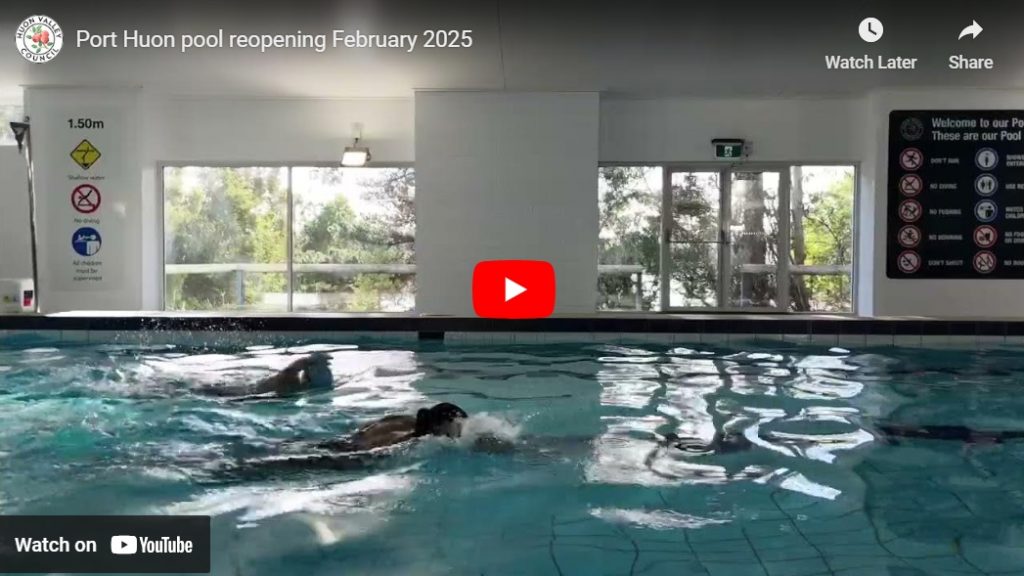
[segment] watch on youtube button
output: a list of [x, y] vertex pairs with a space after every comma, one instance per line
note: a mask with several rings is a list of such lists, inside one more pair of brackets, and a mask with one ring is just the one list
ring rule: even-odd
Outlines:
[[556, 281], [554, 267], [549, 262], [532, 260], [495, 260], [479, 262], [474, 269], [472, 285], [472, 291], [474, 311], [478, 316], [486, 318], [513, 319], [543, 318], [551, 315], [554, 310], [556, 293]]

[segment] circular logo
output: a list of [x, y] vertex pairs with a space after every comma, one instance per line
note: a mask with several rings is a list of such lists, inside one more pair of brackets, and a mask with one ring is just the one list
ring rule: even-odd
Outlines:
[[916, 196], [923, 190], [923, 182], [920, 176], [913, 174], [906, 174], [900, 178], [899, 185], [901, 193], [905, 196], [911, 197]]
[[905, 250], [898, 255], [897, 260], [897, 265], [900, 271], [906, 274], [916, 273], [920, 269], [921, 263], [921, 257], [917, 252], [910, 250]]
[[973, 257], [973, 266], [978, 273], [984, 274], [988, 274], [995, 270], [997, 263], [996, 257], [991, 251], [980, 251]]
[[900, 126], [900, 132], [903, 138], [908, 141], [916, 141], [920, 139], [924, 132], [924, 124], [917, 118], [912, 117], [904, 120]]
[[982, 225], [975, 229], [973, 236], [976, 245], [981, 248], [991, 248], [996, 244], [998, 237], [998, 233], [994, 227], [987, 225]]
[[873, 43], [881, 39], [884, 33], [884, 27], [882, 23], [879, 19], [873, 17], [869, 17], [862, 20], [858, 27], [858, 33], [862, 40], [869, 43]]
[[78, 186], [72, 191], [71, 198], [72, 207], [78, 212], [85, 214], [89, 214], [94, 212], [99, 209], [102, 200], [100, 191], [94, 186], [90, 184], [83, 184]]
[[899, 204], [898, 211], [899, 218], [905, 222], [912, 223], [920, 219], [923, 213], [923, 209], [920, 203], [915, 200], [910, 199], [904, 200]]
[[912, 225], [906, 225], [901, 228], [898, 233], [898, 241], [901, 246], [905, 248], [913, 248], [918, 246], [921, 240], [921, 233], [920, 229]]
[[977, 167], [983, 170], [990, 170], [998, 164], [999, 160], [998, 152], [991, 148], [981, 148], [976, 155], [976, 163]]
[[986, 199], [978, 202], [975, 206], [975, 216], [979, 221], [988, 223], [994, 221], [998, 215], [998, 206], [991, 200]]
[[99, 232], [95, 229], [91, 227], [83, 227], [76, 230], [72, 236], [72, 248], [78, 255], [89, 257], [93, 256], [100, 251], [102, 244], [102, 239]]
[[914, 171], [921, 167], [924, 162], [924, 158], [922, 152], [915, 148], [907, 148], [902, 151], [899, 157], [900, 167], [907, 171]]
[[34, 63], [45, 63], [55, 58], [60, 51], [63, 43], [63, 34], [62, 30], [55, 20], [44, 15], [35, 15], [27, 18], [19, 25], [16, 31], [16, 46], [20, 54], [27, 60]]
[[998, 181], [992, 174], [982, 174], [975, 179], [975, 188], [977, 193], [982, 196], [992, 196], [998, 189]]

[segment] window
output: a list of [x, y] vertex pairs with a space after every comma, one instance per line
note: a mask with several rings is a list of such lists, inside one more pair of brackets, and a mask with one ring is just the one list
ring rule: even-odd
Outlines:
[[295, 209], [294, 242], [295, 282], [294, 309], [306, 311], [408, 311], [414, 308], [414, 174], [412, 168], [317, 168], [297, 167], [292, 170]]
[[659, 274], [659, 236], [663, 181], [662, 167], [603, 167], [599, 169], [599, 229], [598, 310], [657, 310], [659, 306], [658, 296]]
[[852, 166], [794, 166], [791, 170], [791, 190], [790, 311], [807, 311], [851, 312], [853, 308], [852, 278], [855, 171]]
[[0, 146], [5, 145], [15, 145], [16, 141], [10, 127], [10, 122], [23, 120], [24, 114], [22, 105], [0, 105]]
[[741, 310], [813, 312], [851, 312], [853, 308], [853, 240], [855, 167], [750, 163], [737, 165], [606, 166], [599, 168], [598, 187], [599, 215], [599, 310]]
[[170, 310], [325, 311], [408, 311], [414, 307], [414, 174], [412, 168], [327, 168], [297, 167], [169, 167], [164, 169], [165, 308]]

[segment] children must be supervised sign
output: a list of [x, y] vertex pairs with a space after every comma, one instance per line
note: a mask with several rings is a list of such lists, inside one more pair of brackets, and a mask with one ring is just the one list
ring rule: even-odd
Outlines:
[[887, 242], [887, 277], [899, 279], [920, 278], [983, 278], [1024, 279], [1024, 111], [991, 110], [973, 111], [892, 111], [889, 120]]

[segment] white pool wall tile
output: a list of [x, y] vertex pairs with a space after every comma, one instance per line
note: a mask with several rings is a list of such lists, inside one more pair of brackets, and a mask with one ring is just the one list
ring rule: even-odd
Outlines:
[[872, 347], [892, 347], [894, 344], [894, 337], [890, 334], [867, 334], [865, 337], [865, 346]]
[[893, 336], [893, 345], [899, 347], [922, 347], [922, 335], [914, 335], [898, 334]]
[[838, 334], [816, 334], [812, 333], [810, 336], [810, 342], [812, 345], [825, 346], [836, 346], [838, 343]]
[[805, 344], [810, 343], [810, 334], [804, 333], [787, 333], [782, 335], [781, 341], [783, 342], [799, 344]]
[[866, 336], [863, 334], [840, 334], [837, 341], [837, 346], [849, 348], [853, 347], [857, 348], [866, 346]]
[[722, 333], [703, 333], [701, 336], [700, 343], [704, 344], [725, 345], [729, 343], [731, 335]]
[[994, 347], [1003, 346], [1006, 342], [1006, 336], [986, 335], [979, 335], [974, 338], [976, 338], [976, 345], [981, 348]]

